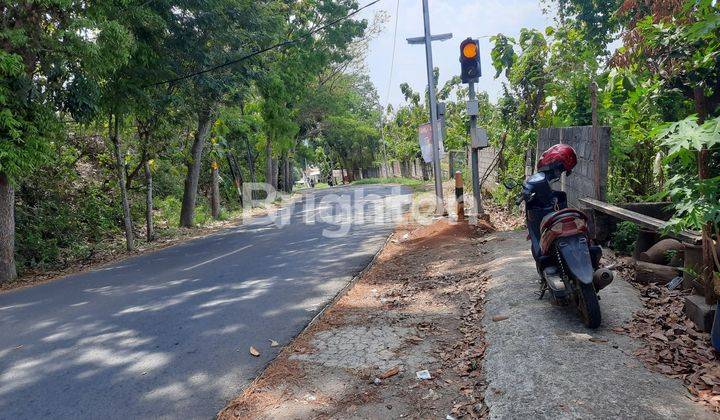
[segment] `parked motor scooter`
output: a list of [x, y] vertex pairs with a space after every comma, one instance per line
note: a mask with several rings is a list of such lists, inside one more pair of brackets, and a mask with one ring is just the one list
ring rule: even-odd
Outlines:
[[[521, 191], [516, 200], [516, 204], [525, 203], [526, 221], [532, 254], [540, 277], [540, 300], [547, 291], [554, 301], [561, 305], [574, 304], [586, 326], [593, 329], [601, 325], [601, 314], [597, 292], [609, 285], [613, 279], [613, 272], [600, 266], [602, 251], [600, 246], [592, 244], [589, 235], [586, 215], [581, 211], [567, 207], [567, 196], [565, 192], [553, 190], [550, 184], [559, 180], [564, 171], [568, 177], [577, 162], [577, 157], [572, 147], [559, 143], [544, 152], [538, 162], [538, 171], [523, 182]], [[518, 183], [512, 180], [506, 180], [505, 187], [511, 190], [517, 187]]]

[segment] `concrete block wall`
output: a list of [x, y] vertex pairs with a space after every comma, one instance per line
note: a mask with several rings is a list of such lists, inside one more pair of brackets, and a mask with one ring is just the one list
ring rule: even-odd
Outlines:
[[[551, 128], [539, 130], [538, 144], [536, 152], [535, 166], [541, 153], [554, 144], [567, 144], [574, 148], [578, 156], [578, 163], [571, 175], [554, 184], [554, 188], [565, 191], [568, 196], [568, 205], [575, 207], [579, 207], [578, 199], [587, 197], [599, 199], [604, 201], [607, 189], [607, 182], [610, 136], [610, 128], [605, 126], [598, 128], [599, 156], [593, 156], [592, 133], [592, 126], [581, 126], [577, 127]], [[599, 159], [600, 169], [600, 197], [595, 197], [595, 160]]]
[[[382, 177], [402, 177], [418, 179], [422, 179], [423, 175], [422, 166], [424, 163], [422, 159], [413, 159], [415, 160], [401, 161], [394, 161], [388, 162], [387, 174], [383, 165], [373, 167], [363, 168], [359, 170], [354, 170], [355, 179]], [[432, 168], [429, 166], [427, 170], [431, 179], [432, 177]]]
[[422, 177], [422, 166], [423, 162], [419, 159], [403, 161], [394, 161], [388, 162], [388, 167], [387, 174], [383, 165], [377, 166], [378, 167], [364, 168], [362, 171], [364, 177], [403, 177], [421, 179]]
[[[492, 147], [482, 148], [478, 153], [478, 165], [480, 180], [484, 176], [495, 162], [498, 151], [496, 148]], [[489, 189], [493, 189], [498, 182], [497, 169], [496, 165], [489, 173], [482, 188]]]

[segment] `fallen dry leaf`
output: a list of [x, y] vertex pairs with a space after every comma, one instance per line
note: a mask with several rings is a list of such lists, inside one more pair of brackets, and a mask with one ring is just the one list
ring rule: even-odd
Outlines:
[[601, 338], [593, 337], [589, 339], [590, 342], [597, 343], [607, 343], [608, 341], [607, 339]]
[[378, 376], [379, 379], [386, 379], [396, 375], [400, 372], [400, 370], [399, 366], [395, 366], [387, 370]]
[[[695, 329], [694, 325], [686, 316], [683, 309], [685, 295], [689, 292], [678, 290], [670, 291], [666, 288], [655, 285], [643, 285], [638, 287], [645, 308], [636, 312], [629, 324], [624, 327], [624, 333], [631, 337], [643, 340], [644, 346], [633, 353], [651, 370], [683, 380], [694, 401], [710, 406], [716, 411], [720, 410], [720, 372], [717, 357], [711, 346], [709, 335]], [[631, 272], [628, 278], [633, 278]]]
[[277, 341], [270, 339], [269, 342], [270, 340], [270, 345], [271, 347], [275, 347], [279, 346], [279, 343]]
[[509, 316], [505, 315], [496, 315], [492, 317], [492, 321], [497, 322], [509, 319]]
[[664, 342], [668, 342], [668, 338], [663, 334], [659, 332], [654, 332], [656, 333], [653, 333], [649, 336], [655, 338]]
[[249, 353], [253, 356], [257, 357], [260, 356], [260, 352], [255, 348], [252, 345], [249, 350]]

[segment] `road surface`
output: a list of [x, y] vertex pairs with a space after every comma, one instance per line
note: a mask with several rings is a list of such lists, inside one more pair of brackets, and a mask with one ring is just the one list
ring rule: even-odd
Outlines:
[[[255, 376], [371, 259], [382, 246], [393, 226], [389, 212], [384, 212], [383, 223], [353, 223], [348, 235], [337, 237], [331, 233], [349, 227], [347, 219], [338, 225], [317, 220], [314, 224], [305, 222], [316, 214], [329, 219], [343, 214], [338, 206], [324, 202], [333, 194], [343, 194], [355, 204], [399, 194], [399, 187], [365, 185], [363, 197], [355, 196], [358, 186], [317, 191], [314, 197], [307, 195], [295, 203], [287, 226], [279, 227], [269, 220], [257, 220], [210, 236], [41, 285], [0, 294], [0, 419], [33, 419], [42, 417], [71, 419], [156, 418], [211, 418]], [[364, 220], [372, 220], [382, 206], [366, 204]], [[248, 351], [251, 345], [261, 351], [261, 357], [252, 357]], [[281, 347], [270, 348], [270, 339], [280, 342]]]

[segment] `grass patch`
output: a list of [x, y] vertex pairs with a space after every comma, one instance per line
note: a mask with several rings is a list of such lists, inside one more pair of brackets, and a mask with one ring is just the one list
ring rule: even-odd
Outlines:
[[418, 189], [426, 184], [426, 181], [421, 180], [417, 179], [403, 178], [367, 178], [365, 179], [357, 180], [352, 183], [352, 185], [382, 184], [398, 184], [411, 187], [414, 189]]

